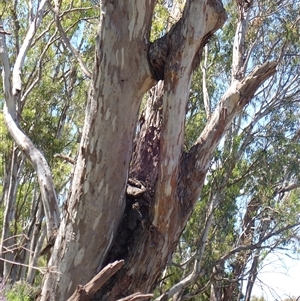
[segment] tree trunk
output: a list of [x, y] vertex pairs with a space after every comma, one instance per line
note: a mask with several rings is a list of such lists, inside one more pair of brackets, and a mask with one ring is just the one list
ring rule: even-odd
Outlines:
[[32, 222], [31, 226], [32, 228], [30, 232], [30, 246], [29, 248], [31, 251], [28, 262], [29, 267], [27, 273], [26, 281], [32, 285], [33, 285], [36, 271], [36, 270], [33, 268], [37, 266], [39, 255], [42, 248], [42, 245], [44, 241], [46, 233], [45, 231], [45, 227], [42, 227], [42, 221], [44, 217], [44, 212], [42, 204], [40, 200], [42, 198], [38, 197], [36, 201], [34, 203], [36, 208], [31, 208], [34, 210], [32, 210], [34, 214], [32, 218]]
[[[11, 77], [11, 68], [4, 34], [0, 34], [0, 56], [3, 66], [3, 85], [5, 97], [5, 101], [3, 110], [5, 122], [8, 130], [15, 142], [17, 146], [21, 149], [32, 164], [36, 172], [42, 196], [43, 204], [45, 211], [47, 230], [47, 235], [49, 240], [54, 239], [60, 222], [60, 211], [58, 205], [54, 184], [49, 166], [44, 156], [41, 151], [37, 149], [33, 143], [20, 127], [18, 114], [17, 113], [18, 105], [20, 108], [20, 93], [22, 89], [21, 72], [24, 61], [38, 27], [40, 24], [43, 16], [46, 0], [42, 0], [39, 4], [38, 10], [36, 16], [32, 21], [22, 45], [17, 56]], [[0, 27], [3, 27], [3, 23], [0, 18]]]
[[[65, 300], [75, 289], [77, 285], [87, 283], [101, 268], [116, 234], [125, 206], [125, 193], [129, 165], [132, 152], [132, 142], [137, 120], [139, 106], [143, 95], [154, 83], [151, 75], [158, 72], [152, 64], [152, 74], [149, 67], [148, 58], [149, 45], [148, 40], [154, 1], [149, 1], [145, 4], [137, 0], [132, 2], [125, 1], [119, 2], [117, 6], [111, 3], [102, 4], [102, 11], [99, 30], [94, 72], [86, 112], [85, 124], [76, 164], [68, 207], [62, 222], [49, 266], [55, 269], [55, 273], [49, 273], [45, 279], [42, 296], [42, 300]], [[202, 3], [187, 5], [184, 17], [163, 42], [169, 49], [167, 58], [164, 53], [152, 51], [152, 63], [155, 57], [165, 59], [165, 83], [168, 91], [164, 94], [163, 105], [167, 109], [162, 112], [165, 124], [159, 151], [163, 155], [161, 168], [157, 165], [158, 179], [165, 176], [168, 184], [156, 190], [155, 199], [160, 200], [168, 188], [172, 177], [173, 190], [170, 194], [175, 195], [183, 137], [185, 111], [194, 59], [209, 35], [223, 24], [225, 14], [219, 0], [211, 4]], [[174, 219], [174, 226], [168, 234], [165, 220], [160, 218], [162, 208], [159, 201], [155, 201], [156, 205], [153, 223], [140, 228], [134, 250], [141, 250], [139, 258], [128, 258], [125, 266], [122, 270], [128, 270], [129, 265], [136, 271], [136, 264], [141, 268], [139, 273], [126, 275], [121, 283], [117, 283], [111, 294], [111, 301], [117, 296], [126, 295], [136, 291], [147, 292], [153, 289], [156, 280], [171, 253], [187, 219], [187, 214], [179, 225]], [[192, 39], [184, 39], [190, 31]], [[156, 245], [161, 252], [153, 253]], [[151, 261], [144, 262], [150, 255]], [[171, 166], [170, 157], [175, 165]], [[168, 149], [166, 143], [171, 144]], [[177, 126], [173, 129], [175, 122]]]
[[85, 284], [102, 268], [103, 262], [113, 241], [125, 207], [125, 193], [129, 166], [132, 150], [132, 142], [136, 124], [140, 102], [144, 94], [154, 83], [152, 79], [147, 57], [149, 45], [148, 40], [154, 1], [136, 1], [118, 1], [117, 5], [113, 2], [102, 3], [94, 70], [86, 112], [85, 122], [77, 160], [73, 176], [72, 186], [67, 209], [61, 224], [55, 246], [49, 264], [55, 271], [47, 275], [42, 292], [42, 300], [66, 300], [73, 292], [79, 284]]
[[[124, 0], [116, 5], [112, 2], [101, 2], [101, 15], [94, 69], [86, 111], [85, 123], [68, 202], [49, 264], [49, 272], [45, 278], [41, 300], [66, 300], [75, 290], [79, 283], [84, 285], [107, 264], [116, 260], [125, 259], [125, 264], [96, 295], [95, 300], [116, 300], [139, 291], [143, 293], [152, 292], [165, 265], [171, 258], [172, 253], [200, 194], [213, 152], [234, 117], [250, 100], [259, 86], [275, 72], [276, 63], [268, 63], [256, 68], [244, 80], [234, 79], [193, 147], [188, 154], [183, 152], [184, 123], [192, 73], [199, 60], [202, 49], [207, 40], [225, 22], [225, 12], [220, 1], [187, 2], [182, 17], [165, 36], [150, 44], [148, 40], [154, 2], [150, 0], [145, 3], [138, 0], [128, 2]], [[140, 119], [138, 132], [133, 148], [133, 137], [136, 131], [138, 111], [144, 93], [155, 84], [155, 80], [164, 80], [164, 88], [157, 86], [153, 99], [148, 100], [146, 111]]]
[[[14, 243], [14, 239], [10, 236], [12, 236], [11, 228], [10, 230], [12, 220], [14, 219], [15, 209], [16, 195], [18, 183], [18, 172], [20, 163], [18, 157], [20, 153], [15, 144], [13, 147], [11, 163], [10, 170], [8, 175], [9, 181], [8, 179], [7, 191], [4, 191], [4, 200], [5, 210], [3, 218], [3, 223], [1, 239], [0, 250], [0, 258], [11, 261], [13, 260], [13, 252], [9, 249]], [[2, 273], [4, 279], [8, 279], [12, 266], [11, 262], [4, 261], [3, 264], [3, 275]]]

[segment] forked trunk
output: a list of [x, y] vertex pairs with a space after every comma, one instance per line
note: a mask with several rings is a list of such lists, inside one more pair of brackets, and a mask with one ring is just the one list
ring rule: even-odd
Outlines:
[[[225, 22], [226, 14], [220, 1], [188, 1], [181, 18], [165, 36], [150, 44], [148, 40], [153, 8], [155, 1], [122, 1], [101, 1], [101, 16], [94, 70], [86, 112], [84, 129], [74, 172], [70, 196], [59, 231], [43, 287], [42, 300], [66, 300], [80, 284], [84, 285], [105, 265], [117, 259], [125, 259], [125, 265], [98, 293], [95, 299], [113, 301], [136, 292], [147, 293], [153, 291], [161, 272], [172, 255], [173, 251], [199, 196], [215, 148], [234, 117], [250, 100], [258, 86], [275, 72], [276, 64], [268, 63], [254, 70], [242, 81], [234, 81], [219, 103], [203, 131], [189, 153], [183, 153], [183, 145], [185, 117], [192, 73], [199, 60], [199, 55], [208, 39]], [[143, 96], [158, 80], [164, 80], [162, 93], [162, 82], [156, 87], [136, 130], [139, 107]], [[168, 300], [167, 294], [159, 300]], [[133, 139], [136, 131], [138, 131], [134, 144]]]

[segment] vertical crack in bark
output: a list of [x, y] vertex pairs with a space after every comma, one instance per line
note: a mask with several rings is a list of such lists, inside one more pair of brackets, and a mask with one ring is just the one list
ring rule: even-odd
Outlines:
[[148, 99], [145, 108], [142, 112], [138, 121], [137, 132], [134, 142], [134, 148], [131, 162], [131, 166], [129, 174], [131, 178], [136, 178], [145, 183], [147, 188], [152, 190], [157, 180], [158, 169], [160, 149], [160, 139], [162, 116], [162, 100], [164, 89], [163, 83], [161, 80], [157, 85], [150, 90]]

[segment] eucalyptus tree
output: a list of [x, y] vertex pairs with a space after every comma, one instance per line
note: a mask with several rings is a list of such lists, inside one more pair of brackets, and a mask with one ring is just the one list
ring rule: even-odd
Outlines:
[[[220, 90], [214, 106], [209, 107], [208, 92], [204, 89], [207, 117], [202, 127], [194, 131], [195, 140], [186, 148], [184, 136], [192, 77], [198, 66], [204, 47], [226, 20], [226, 13], [221, 0], [205, 1], [187, 1], [171, 20], [172, 26], [166, 25], [162, 36], [151, 39], [151, 27], [156, 16], [154, 8], [157, 1], [102, 1], [92, 9], [100, 14], [94, 36], [86, 35], [90, 39], [78, 41], [86, 37], [82, 23], [91, 17], [84, 15], [88, 8], [82, 7], [84, 1], [73, 1], [69, 4], [53, 1], [42, 0], [37, 3], [29, 2], [33, 7], [25, 5], [28, 17], [23, 29], [24, 35], [22, 39], [9, 40], [6, 15], [2, 15], [0, 44], [5, 102], [3, 112], [8, 131], [12, 137], [18, 151], [26, 156], [32, 164], [37, 177], [45, 216], [46, 231], [49, 247], [55, 242], [45, 275], [41, 300], [66, 300], [80, 284], [85, 285], [103, 268], [116, 260], [124, 259], [124, 265], [101, 289], [95, 296], [100, 300], [114, 300], [138, 292], [145, 293], [147, 299], [156, 286], [160, 275], [171, 257], [181, 235], [199, 199], [207, 173], [218, 144], [235, 119], [254, 96], [260, 87], [264, 87], [275, 73], [278, 62], [278, 50], [286, 51], [282, 44], [269, 49], [269, 55], [261, 56], [259, 60], [253, 60], [253, 53], [248, 50], [258, 44], [258, 36], [253, 32], [255, 44], [246, 40], [251, 13], [258, 11], [259, 4], [254, 1], [237, 1], [234, 5], [236, 11], [228, 11], [232, 15], [236, 14], [236, 33], [232, 35], [233, 48], [223, 53], [224, 68], [229, 66], [232, 71], [227, 86]], [[49, 89], [48, 77], [53, 77], [54, 84], [67, 83], [67, 89], [58, 86], [61, 104], [58, 116], [67, 116], [78, 95], [86, 100], [84, 123], [76, 156], [68, 160], [75, 163], [68, 195], [60, 213], [57, 196], [50, 165], [53, 155], [48, 157], [46, 150], [40, 151], [41, 146], [30, 137], [30, 126], [27, 130], [20, 120], [22, 99], [36, 95], [33, 88], [39, 84]], [[77, 72], [90, 83], [86, 93], [68, 93], [78, 81]], [[158, 300], [165, 300], [180, 291], [197, 278], [193, 276], [162, 295]], [[55, 52], [56, 68], [40, 68], [48, 61], [39, 60], [56, 45]], [[66, 117], [60, 128], [64, 129], [68, 120], [70, 136], [76, 127], [72, 121]], [[91, 53], [89, 45], [96, 40], [94, 58], [92, 64], [87, 55]], [[64, 66], [66, 58], [60, 52], [72, 54], [72, 59]], [[267, 14], [260, 16], [259, 21], [269, 21]], [[194, 275], [198, 276], [200, 266], [196, 262]], [[38, 41], [47, 46], [37, 51]], [[57, 108], [51, 110], [52, 118], [56, 116]], [[77, 20], [69, 24], [72, 13]], [[17, 47], [10, 53], [9, 48], [16, 43]], [[273, 3], [266, 3], [266, 7], [271, 7]], [[165, 2], [166, 8], [172, 2]], [[215, 85], [222, 85], [217, 79]], [[139, 113], [144, 106], [143, 114]]]
[[[79, 114], [84, 102], [86, 75], [77, 71], [77, 63], [70, 50], [59, 37], [59, 31], [49, 8], [44, 9], [45, 3], [18, 1], [5, 1], [0, 3], [2, 43], [1, 48], [2, 68], [4, 84], [1, 88], [1, 121], [1, 173], [3, 177], [1, 181], [1, 206], [5, 209], [1, 221], [2, 226], [1, 249], [2, 278], [14, 280], [26, 279], [33, 284], [38, 259], [46, 234], [50, 243], [53, 239], [60, 220], [59, 202], [63, 200], [69, 177], [71, 166], [64, 160], [74, 155], [78, 137], [78, 128], [82, 123], [82, 118]], [[78, 7], [78, 3], [63, 11], [66, 17], [63, 24], [71, 40], [73, 36], [82, 52], [82, 56], [89, 55], [93, 44], [85, 45], [91, 29], [97, 25], [92, 21], [99, 18], [93, 6]], [[10, 78], [15, 78], [14, 83], [19, 81], [22, 74], [21, 91], [13, 94]], [[83, 38], [81, 31], [85, 27], [87, 36]], [[8, 131], [14, 139], [9, 138]], [[12, 261], [19, 265], [11, 265]], [[92, 61], [86, 60], [87, 65]], [[7, 129], [3, 126], [6, 121]], [[13, 69], [13, 76], [9, 75]], [[5, 98], [6, 105], [2, 105]], [[42, 223], [46, 217], [46, 223]]]
[[[166, 296], [173, 296], [173, 300], [241, 300], [250, 300], [254, 283], [258, 276], [259, 269], [265, 257], [277, 249], [294, 249], [299, 233], [299, 203], [298, 199], [299, 177], [298, 163], [299, 157], [299, 87], [299, 66], [296, 51], [298, 44], [296, 25], [294, 15], [298, 9], [299, 4], [283, 2], [280, 6], [273, 7], [266, 3], [253, 7], [248, 18], [250, 26], [245, 37], [245, 60], [250, 58], [252, 64], [261, 60], [262, 55], [275, 55], [268, 50], [277, 48], [279, 65], [275, 76], [255, 93], [252, 102], [237, 115], [227, 132], [212, 161], [207, 182], [201, 194], [200, 201], [182, 236], [172, 262], [164, 272], [160, 291], [167, 290]], [[190, 94], [190, 112], [187, 119], [186, 147], [190, 148], [195, 138], [195, 127], [203, 128], [221, 88], [222, 84], [214, 78], [230, 81], [231, 73], [231, 62], [221, 48], [216, 51], [221, 43], [226, 50], [233, 36], [233, 25], [239, 23], [239, 15], [234, 13], [232, 4], [228, 4], [227, 11], [232, 11], [229, 21], [210, 43], [209, 48], [205, 53], [201, 67], [202, 72], [196, 75]], [[267, 32], [266, 27], [275, 26], [285, 15], [285, 25], [277, 35], [265, 36], [266, 41], [262, 43], [263, 36], [259, 32]], [[256, 19], [260, 20], [259, 26], [254, 24]], [[217, 65], [218, 60], [222, 61], [222, 65]]]

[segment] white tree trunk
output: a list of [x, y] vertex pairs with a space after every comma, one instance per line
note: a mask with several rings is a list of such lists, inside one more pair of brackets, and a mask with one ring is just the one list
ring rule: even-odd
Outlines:
[[[235, 40], [236, 58], [232, 82], [194, 145], [188, 153], [183, 153], [184, 123], [192, 73], [197, 65], [204, 45], [215, 31], [223, 25], [227, 16], [220, 0], [200, 1], [187, 1], [182, 17], [165, 36], [152, 43], [148, 43], [155, 0], [100, 1], [101, 14], [96, 47], [95, 63], [87, 103], [84, 127], [74, 170], [70, 193], [43, 286], [42, 300], [66, 300], [80, 284], [84, 285], [116, 255], [114, 247], [118, 247], [120, 231], [133, 207], [127, 204], [131, 196], [126, 188], [130, 171], [137, 179], [130, 180], [138, 185], [148, 212], [131, 227], [130, 245], [126, 245], [124, 266], [100, 292], [100, 299], [114, 300], [137, 291], [144, 293], [152, 291], [161, 272], [169, 259], [199, 197], [213, 152], [234, 118], [250, 100], [259, 86], [276, 71], [276, 63], [267, 63], [256, 68], [245, 78], [240, 77], [240, 72], [244, 70], [240, 53], [243, 46], [243, 38]], [[33, 164], [38, 176], [46, 218], [48, 239], [53, 237], [59, 223], [59, 213], [54, 186], [49, 168], [45, 159], [19, 127], [16, 110], [21, 84], [20, 73], [23, 62], [36, 28], [31, 26], [13, 73], [13, 83], [10, 82], [10, 68], [5, 46], [4, 34], [0, 34], [0, 53], [3, 64], [6, 105], [4, 109], [6, 123], [11, 135]], [[146, 177], [142, 170], [147, 163], [141, 153], [133, 154], [133, 139], [135, 134], [139, 108], [143, 95], [159, 80], [164, 80], [164, 92], [157, 104], [162, 106], [149, 108], [149, 115], [156, 118], [145, 122], [145, 134], [153, 126], [155, 136], [144, 136], [145, 143], [150, 142], [155, 148], [153, 153], [149, 152], [149, 162], [151, 173], [146, 191], [139, 180]], [[57, 24], [64, 40], [64, 35], [58, 15], [58, 1], [55, 10]], [[136, 143], [135, 152], [145, 152], [141, 143]], [[46, 1], [42, 0], [38, 11], [42, 12]], [[38, 26], [41, 15], [37, 14], [34, 25]], [[139, 168], [130, 167], [131, 156], [135, 163]], [[144, 137], [142, 131], [138, 137]]]
[[[5, 195], [4, 199], [4, 203], [5, 209], [3, 219], [2, 232], [0, 244], [0, 258], [12, 261], [13, 259], [13, 253], [9, 251], [11, 245], [13, 245], [13, 238], [10, 239], [11, 234], [10, 227], [10, 223], [14, 218], [16, 197], [16, 193], [18, 184], [18, 173], [19, 161], [18, 163], [19, 150], [13, 145], [13, 150], [11, 158], [10, 171], [9, 170], [7, 191], [3, 191], [4, 195]], [[9, 275], [11, 268], [11, 263], [4, 261], [3, 264], [3, 278], [6, 279]]]
[[116, 231], [125, 207], [125, 192], [127, 181], [128, 171], [132, 150], [132, 142], [140, 103], [145, 92], [154, 84], [147, 59], [149, 44], [148, 39], [154, 1], [136, 1], [119, 1], [116, 7], [111, 3], [102, 4], [95, 64], [86, 112], [85, 123], [74, 173], [67, 211], [64, 216], [49, 265], [55, 271], [46, 276], [42, 294], [42, 300], [64, 300], [71, 295], [79, 283], [85, 284], [99, 271], [115, 236]]
[[[36, 147], [20, 127], [17, 115], [17, 104], [19, 103], [21, 87], [21, 72], [25, 58], [30, 47], [37, 29], [41, 22], [46, 2], [46, 0], [42, 0], [39, 6], [36, 16], [33, 20], [28, 30], [27, 34], [18, 54], [14, 65], [11, 83], [11, 69], [6, 46], [5, 34], [0, 34], [0, 57], [3, 65], [3, 69], [2, 73], [5, 98], [5, 102], [3, 111], [6, 125], [10, 134], [18, 146], [24, 153], [31, 162], [37, 174], [39, 184], [41, 192], [46, 217], [47, 233], [48, 240], [54, 239], [60, 222], [60, 212], [57, 201], [56, 193], [50, 169], [44, 155]], [[0, 25], [3, 26], [2, 20], [0, 18]]]

